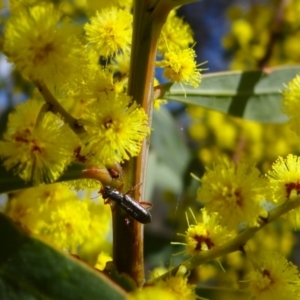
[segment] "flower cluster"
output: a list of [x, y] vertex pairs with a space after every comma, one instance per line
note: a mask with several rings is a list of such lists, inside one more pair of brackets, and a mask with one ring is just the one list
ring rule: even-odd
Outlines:
[[[275, 1], [270, 1], [254, 4], [247, 6], [238, 5], [230, 7], [227, 13], [228, 18], [231, 22], [231, 30], [223, 39], [223, 46], [234, 54], [231, 64], [231, 68], [236, 70], [257, 68], [266, 57], [268, 57], [267, 67], [283, 64], [299, 63], [299, 55], [298, 51], [300, 43], [299, 40], [299, 18], [296, 17], [299, 10], [299, 2], [296, 0], [286, 2], [281, 6]], [[272, 51], [268, 53], [271, 45]]]
[[262, 299], [266, 300], [279, 299], [288, 299], [295, 300], [300, 298], [300, 277], [299, 272], [296, 266], [289, 262], [282, 256], [276, 252], [265, 252], [253, 261], [253, 265], [258, 267], [248, 275], [250, 284], [249, 285], [249, 290], [254, 299]]
[[207, 171], [200, 181], [202, 185], [199, 189], [198, 194], [198, 200], [205, 203], [205, 207], [208, 213], [214, 212], [218, 213], [221, 224], [236, 229], [240, 222], [245, 222], [250, 226], [258, 226], [258, 216], [266, 217], [266, 212], [260, 204], [264, 197], [264, 190], [265, 184], [257, 168], [250, 164], [244, 163], [239, 163], [235, 164], [226, 159], [221, 159], [215, 164], [213, 169]]
[[[36, 184], [43, 182], [54, 182], [71, 162], [79, 161], [89, 165], [94, 164], [104, 166], [115, 161], [122, 162], [138, 155], [143, 141], [150, 132], [146, 112], [132, 99], [125, 94], [129, 69], [129, 57], [131, 49], [132, 19], [129, 6], [122, 1], [118, 1], [105, 5], [98, 5], [93, 1], [87, 1], [86, 11], [89, 15], [96, 4], [97, 9], [81, 27], [67, 18], [64, 6], [55, 6], [47, 1], [24, 3], [11, 2], [12, 16], [8, 21], [5, 30], [3, 49], [8, 58], [24, 76], [34, 82], [50, 107], [36, 105], [33, 112], [29, 112], [30, 103], [18, 108], [11, 114], [7, 132], [1, 144], [0, 157], [4, 159], [4, 164], [7, 169], [14, 169], [16, 174], [26, 181], [32, 181]], [[163, 29], [163, 33], [159, 43], [159, 52], [163, 58], [158, 64], [165, 69], [166, 77], [173, 81], [180, 82], [196, 86], [200, 83], [201, 78], [194, 59], [195, 55], [192, 49], [188, 48], [193, 42], [191, 30], [173, 11]], [[82, 126], [82, 132], [76, 136], [72, 133], [67, 124], [70, 115], [78, 120], [77, 125]], [[52, 105], [61, 107], [59, 116], [52, 111]], [[49, 90], [47, 95], [40, 89], [41, 84]], [[183, 35], [179, 39], [175, 33], [176, 27]], [[42, 97], [36, 94], [30, 102]], [[32, 114], [32, 119], [29, 125], [27, 119]], [[14, 122], [22, 125], [18, 129]], [[57, 103], [53, 102], [53, 97]]]
[[[73, 253], [78, 253], [78, 247], [84, 245], [87, 247], [91, 242], [95, 245], [89, 251], [93, 250], [99, 252], [107, 234], [110, 230], [109, 221], [110, 210], [108, 206], [105, 206], [103, 202], [97, 204], [90, 201], [79, 201], [77, 195], [67, 187], [60, 184], [51, 184], [29, 189], [16, 193], [12, 196], [5, 209], [6, 214], [28, 231], [36, 235], [45, 239], [58, 247], [69, 251]], [[102, 239], [100, 244], [94, 237], [99, 235], [101, 231]], [[90, 208], [92, 204], [93, 209]]]
[[[273, 162], [279, 156], [285, 156], [290, 153], [297, 153], [300, 149], [298, 139], [296, 134], [288, 123], [278, 124], [260, 123], [236, 117], [200, 107], [190, 106], [188, 109], [188, 113], [191, 118], [191, 124], [189, 128], [189, 133], [194, 142], [200, 145], [197, 154], [200, 161], [203, 165], [211, 165], [217, 156], [222, 156], [233, 157], [239, 160], [256, 162], [257, 167], [264, 172], [268, 171]], [[297, 109], [294, 108], [290, 110], [296, 115]]]

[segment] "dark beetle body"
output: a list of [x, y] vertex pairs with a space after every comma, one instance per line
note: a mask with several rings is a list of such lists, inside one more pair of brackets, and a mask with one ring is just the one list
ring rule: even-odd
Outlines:
[[137, 221], [143, 224], [146, 224], [151, 222], [151, 215], [148, 210], [143, 207], [140, 203], [136, 202], [133, 198], [128, 195], [122, 193], [115, 189], [113, 189], [109, 186], [105, 186], [101, 191], [101, 192], [103, 199], [109, 199], [113, 201], [118, 205], [125, 211], [133, 218]]

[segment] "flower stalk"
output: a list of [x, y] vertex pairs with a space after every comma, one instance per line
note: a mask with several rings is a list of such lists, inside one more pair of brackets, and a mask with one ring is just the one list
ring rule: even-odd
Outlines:
[[43, 96], [45, 101], [48, 105], [49, 106], [48, 111], [52, 111], [54, 114], [57, 113], [61, 116], [63, 117], [65, 123], [67, 123], [74, 133], [79, 134], [84, 133], [85, 131], [84, 127], [79, 124], [77, 119], [70, 115], [57, 100], [51, 92], [47, 87], [42, 81], [34, 80], [33, 81], [33, 82]]

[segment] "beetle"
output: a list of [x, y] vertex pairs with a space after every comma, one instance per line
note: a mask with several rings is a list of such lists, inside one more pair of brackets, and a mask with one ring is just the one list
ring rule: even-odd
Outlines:
[[[140, 204], [142, 203], [137, 202], [131, 197], [126, 193], [126, 194], [121, 193], [121, 192], [116, 189], [114, 189], [109, 186], [105, 186], [99, 191], [102, 195], [102, 197], [105, 201], [106, 204], [110, 200], [114, 202], [118, 205], [129, 215], [137, 221], [143, 224], [146, 224], [151, 222], [152, 217], [149, 211]], [[147, 203], [147, 205], [151, 206], [151, 204]]]

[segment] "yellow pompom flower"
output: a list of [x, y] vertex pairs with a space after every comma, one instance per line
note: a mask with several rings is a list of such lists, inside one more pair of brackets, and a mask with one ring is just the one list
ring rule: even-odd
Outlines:
[[[269, 171], [266, 175], [269, 180], [269, 185], [267, 195], [267, 200], [277, 204], [281, 204], [287, 201], [292, 201], [299, 198], [300, 192], [300, 157], [295, 155], [290, 154], [285, 158], [279, 157], [272, 166], [272, 170]], [[298, 227], [300, 224], [300, 209], [296, 208], [288, 212], [286, 216], [294, 223], [293, 225]]]
[[300, 112], [299, 108], [300, 90], [300, 75], [297, 75], [288, 85], [286, 90], [283, 92], [284, 100], [283, 98], [284, 111], [290, 118], [289, 122], [291, 126], [291, 127], [300, 137]]
[[[188, 278], [185, 276], [186, 272], [186, 267], [181, 266], [177, 272], [175, 276], [170, 277], [164, 281], [161, 280], [156, 283], [155, 286], [147, 287], [139, 292], [135, 292], [131, 294], [131, 296], [127, 299], [169, 299], [173, 299], [172, 295], [177, 299], [196, 300], [195, 285], [188, 284]], [[154, 274], [155, 270], [151, 276], [155, 278]], [[164, 296], [165, 298], [161, 298]]]
[[42, 3], [41, 5], [17, 10], [12, 16], [6, 24], [3, 49], [4, 53], [8, 56], [8, 60], [14, 63], [24, 76], [28, 77], [33, 80], [41, 80], [47, 83], [63, 83], [72, 76], [78, 76], [78, 65], [82, 58], [81, 53], [82, 46], [76, 37], [78, 33], [78, 29], [74, 26], [70, 26], [67, 20], [61, 20], [61, 13], [53, 8], [53, 5]]
[[240, 222], [246, 222], [250, 226], [257, 226], [258, 224], [257, 220], [259, 216], [266, 217], [268, 213], [260, 206], [260, 202], [264, 199], [265, 184], [264, 179], [260, 177], [260, 173], [256, 167], [242, 162], [235, 164], [226, 159], [220, 159], [211, 170], [207, 170], [201, 181], [202, 185], [198, 191], [198, 200], [205, 203], [205, 207], [208, 213], [217, 212], [219, 216], [221, 225], [236, 228]]
[[300, 193], [300, 157], [295, 155], [290, 154], [284, 159], [283, 157], [279, 157], [272, 166], [272, 170], [269, 171], [266, 176], [268, 177], [269, 181], [268, 196], [269, 196], [268, 200], [280, 204], [288, 200], [293, 200], [293, 198], [298, 197]]
[[[167, 100], [163, 99], [156, 98], [157, 96], [155, 95], [155, 91], [156, 87], [160, 84], [158, 80], [155, 77], [154, 79], [154, 85], [153, 83], [154, 89], [154, 102], [153, 107], [155, 110], [159, 110], [163, 105], [167, 104]], [[160, 89], [159, 90], [160, 92]]]
[[133, 292], [128, 295], [127, 300], [154, 300], [152, 299], [159, 300], [178, 300], [178, 298], [176, 294], [175, 294], [169, 290], [163, 287], [155, 286], [150, 286], [139, 290], [137, 290]]
[[193, 86], [194, 87], [198, 87], [201, 81], [201, 77], [200, 70], [196, 64], [195, 57], [196, 55], [194, 50], [190, 48], [182, 50], [165, 52], [163, 60], [157, 62], [158, 67], [164, 68], [163, 76], [173, 82], [177, 82]]
[[104, 252], [102, 252], [98, 255], [97, 260], [97, 261], [94, 267], [99, 270], [103, 271], [105, 267], [107, 262], [109, 262], [113, 260], [111, 256]]
[[[45, 2], [48, 0], [41, 0], [43, 1], [37, 0], [9, 0], [9, 7], [12, 12], [14, 12], [19, 9], [24, 9], [26, 7], [33, 6], [37, 4], [39, 3], [37, 2]], [[3, 1], [4, 0], [0, 1], [3, 2]]]
[[298, 28], [300, 24], [298, 16], [299, 16], [300, 12], [300, 4], [298, 0], [290, 0], [292, 1], [288, 1], [284, 6], [284, 17], [286, 21], [292, 28], [294, 30]]
[[253, 29], [247, 20], [243, 19], [237, 19], [239, 20], [235, 20], [232, 24], [232, 34], [233, 34], [240, 45], [242, 47], [248, 46], [253, 36]]
[[113, 91], [117, 93], [123, 91], [124, 87], [124, 82], [120, 81], [114, 80], [114, 75], [111, 69], [106, 68], [102, 68], [98, 65], [89, 65], [83, 66], [83, 71], [82, 69], [84, 80], [79, 81], [76, 87], [73, 87], [73, 82], [70, 86], [65, 84], [64, 88], [66, 92], [67, 97], [59, 100], [63, 106], [71, 112], [73, 116], [79, 119], [83, 116], [86, 109], [86, 106], [93, 102], [93, 101], [98, 100], [102, 97], [101, 95]]
[[75, 193], [71, 191], [65, 186], [57, 184], [46, 185], [24, 190], [24, 191], [15, 194], [8, 203], [5, 211], [8, 216], [25, 228], [34, 234], [46, 239], [62, 249], [73, 250], [83, 242], [87, 234], [90, 221], [89, 212], [86, 203], [79, 201]]
[[126, 79], [128, 78], [130, 69], [130, 54], [128, 53], [120, 53], [116, 55], [115, 56], [112, 61], [110, 66], [114, 72], [115, 74], [113, 75], [119, 79], [119, 80]]
[[92, 17], [89, 23], [84, 26], [85, 32], [86, 30], [87, 39], [91, 46], [95, 47], [95, 48], [100, 56], [110, 57], [120, 50], [124, 52], [129, 52], [130, 48], [132, 32], [132, 16], [129, 12], [119, 9], [115, 7], [110, 8], [101, 10], [96, 12], [96, 16]]
[[89, 9], [93, 12], [97, 10], [102, 10], [100, 9], [115, 7], [124, 8], [128, 10], [128, 11], [131, 9], [133, 2], [132, 0], [112, 0], [108, 1], [90, 0], [86, 0], [87, 5]]
[[97, 257], [101, 251], [110, 252], [111, 250], [111, 244], [108, 240], [108, 236], [110, 232], [111, 228], [111, 209], [110, 205], [105, 205], [103, 198], [99, 197], [98, 201], [91, 201], [92, 196], [91, 193], [87, 193], [84, 200], [87, 204], [89, 212], [90, 217], [90, 221], [88, 229], [86, 234], [85, 239], [78, 252], [79, 256], [84, 259], [94, 264], [97, 259]]
[[58, 178], [73, 159], [74, 150], [78, 147], [79, 142], [74, 134], [67, 125], [62, 122], [58, 117], [50, 112], [47, 112], [39, 122], [36, 122], [42, 103], [33, 99], [21, 104], [17, 106], [15, 111], [9, 116], [8, 127], [7, 131], [4, 135], [4, 141], [0, 141], [0, 157], [5, 161], [3, 163], [7, 170], [13, 169], [16, 174], [26, 181], [33, 181], [34, 185], [43, 182], [53, 182]]
[[99, 164], [101, 162], [105, 164], [112, 161], [118, 161], [127, 160], [132, 156], [138, 156], [143, 139], [149, 134], [149, 130], [147, 116], [143, 108], [138, 107], [136, 103], [131, 101], [130, 97], [122, 93], [118, 94], [114, 92], [110, 92], [101, 95], [101, 98], [88, 106], [84, 118], [80, 121], [85, 127], [87, 134], [82, 137], [83, 142], [87, 147], [83, 149], [82, 154], [87, 156], [90, 162]]
[[195, 285], [192, 285], [188, 284], [188, 278], [184, 276], [177, 275], [169, 278], [164, 282], [157, 283], [160, 285], [166, 288], [176, 295], [177, 299], [194, 300], [196, 299], [195, 289]]
[[175, 51], [180, 49], [184, 49], [194, 43], [193, 37], [193, 33], [188, 23], [185, 23], [182, 18], [176, 17], [176, 10], [172, 10], [169, 15], [166, 22], [163, 27], [161, 33], [158, 43], [158, 51], [164, 53], [170, 51]]
[[209, 216], [205, 210], [206, 209], [202, 209], [203, 222], [198, 222], [197, 224], [189, 226], [185, 234], [186, 242], [186, 250], [187, 254], [191, 255], [195, 255], [202, 251], [206, 251], [212, 248], [220, 245], [224, 243], [230, 236], [230, 232], [219, 224], [218, 215], [214, 213]]
[[86, 88], [88, 91], [89, 96], [90, 94], [90, 99], [98, 99], [100, 98], [102, 93], [107, 93], [113, 91], [117, 93], [122, 91], [123, 90], [123, 86], [122, 82], [116, 81], [115, 83], [113, 77], [114, 74], [108, 69], [102, 69], [98, 68], [92, 72], [89, 73], [91, 73], [86, 83]]
[[298, 300], [300, 297], [300, 279], [299, 272], [296, 266], [289, 262], [281, 255], [276, 252], [264, 252], [261, 257], [255, 260], [256, 270], [250, 273], [248, 277], [250, 282], [249, 289], [253, 299], [262, 300], [286, 299], [293, 300]]
[[87, 234], [89, 226], [90, 220], [87, 204], [78, 200], [76, 196], [60, 204], [54, 209], [51, 205], [48, 209], [50, 212], [45, 225], [40, 231], [40, 234], [45, 237], [59, 247], [63, 249], [67, 249], [71, 252], [75, 252], [77, 247], [83, 243]]

